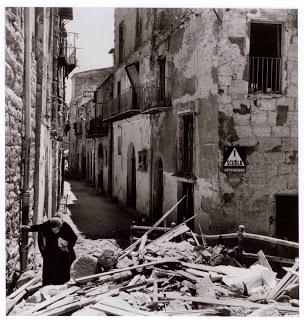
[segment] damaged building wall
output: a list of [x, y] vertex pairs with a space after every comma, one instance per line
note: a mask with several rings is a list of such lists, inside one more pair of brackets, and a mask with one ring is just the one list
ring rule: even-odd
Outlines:
[[[113, 122], [113, 196], [118, 198], [119, 202], [124, 206], [128, 206], [134, 209], [141, 214], [147, 214], [149, 211], [150, 195], [149, 172], [150, 165], [148, 159], [148, 155], [150, 148], [151, 125], [149, 116], [139, 115], [128, 119], [128, 121], [124, 120]], [[145, 163], [142, 168], [139, 162], [139, 152], [142, 151], [146, 152]]]
[[[220, 173], [221, 179], [221, 200], [222, 212], [217, 223], [221, 225], [221, 217], [225, 219], [226, 230], [231, 230], [240, 223], [245, 224], [249, 231], [263, 234], [276, 235], [275, 224], [275, 194], [297, 194], [298, 172], [297, 156], [298, 152], [297, 123], [297, 10], [231, 10], [225, 9], [222, 13], [222, 21], [219, 25], [218, 66], [219, 102], [219, 152], [223, 151], [222, 145], [238, 145], [247, 147], [247, 164], [246, 173], [242, 174], [233, 173], [227, 174]], [[252, 92], [248, 90], [249, 74], [248, 56], [250, 55], [250, 22], [258, 22], [282, 25], [281, 55], [282, 59], [281, 93], [270, 93]]]
[[[234, 232], [239, 224], [245, 224], [249, 231], [271, 235], [275, 235], [275, 198], [277, 194], [297, 194], [297, 12], [293, 10], [191, 9], [115, 9], [114, 98], [133, 88], [126, 70], [135, 62], [138, 74], [138, 83], [145, 93], [150, 81], [155, 79], [154, 87], [163, 71], [165, 87], [164, 91], [171, 103], [164, 108], [154, 108], [159, 102], [159, 97], [155, 96], [153, 108], [156, 112], [147, 112], [147, 99], [139, 106], [138, 113], [146, 113], [151, 122], [151, 169], [145, 178], [150, 184], [150, 210], [144, 213], [152, 215], [154, 220], [177, 202], [182, 196], [187, 194], [187, 203], [171, 215], [171, 220], [179, 221], [197, 213], [193, 227], [198, 232], [199, 223], [205, 233]], [[225, 145], [245, 146], [247, 151], [247, 172], [243, 174], [224, 174], [222, 167], [223, 149]], [[131, 129], [127, 122], [134, 117], [138, 120], [138, 127], [144, 127], [145, 116], [128, 114], [121, 122]], [[136, 43], [138, 16], [142, 19], [142, 43]], [[116, 188], [116, 192], [122, 200], [128, 191]], [[119, 164], [123, 169], [123, 162], [116, 163], [114, 150], [114, 177]], [[265, 62], [265, 66], [256, 68], [255, 59]], [[267, 38], [267, 34], [272, 40], [265, 43], [259, 38]], [[118, 129], [114, 130], [114, 146], [117, 139]], [[275, 51], [265, 53], [267, 61], [263, 55], [263, 50]], [[277, 74], [270, 70], [275, 64]], [[269, 23], [269, 30], [263, 31]], [[257, 76], [262, 69], [263, 75]], [[130, 143], [131, 139], [123, 143]]]
[[[153, 131], [153, 153], [162, 155], [164, 166], [164, 189], [163, 212], [171, 207], [184, 195], [182, 189], [186, 183], [193, 191], [193, 213], [200, 213], [196, 219], [195, 228], [201, 223], [203, 229], [207, 231], [212, 218], [209, 213], [205, 212], [202, 207], [207, 203], [217, 212], [219, 211], [218, 157], [217, 152], [218, 137], [217, 128], [214, 124], [218, 121], [217, 78], [216, 77], [217, 23], [216, 18], [211, 10], [191, 9], [177, 9], [178, 11], [166, 9], [159, 9], [156, 32], [157, 36], [156, 44], [158, 56], [166, 56], [166, 70], [171, 85], [172, 103], [173, 110], [160, 115], [152, 115]], [[191, 172], [186, 172], [183, 162], [183, 134], [184, 126], [183, 122], [186, 115], [193, 119], [193, 135], [192, 139], [193, 153], [192, 167]], [[169, 219], [175, 221], [181, 219], [177, 210], [176, 214]], [[182, 213], [185, 219], [187, 212]], [[168, 148], [173, 149], [167, 153]]]

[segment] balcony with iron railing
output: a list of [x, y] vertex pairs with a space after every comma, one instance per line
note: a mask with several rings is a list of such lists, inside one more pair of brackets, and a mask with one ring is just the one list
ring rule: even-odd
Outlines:
[[171, 89], [169, 90], [171, 83], [170, 79], [166, 78], [161, 81], [160, 79], [154, 79], [145, 83], [142, 85], [135, 88], [131, 87], [126, 90], [120, 95], [109, 101], [103, 105], [104, 120], [116, 120], [128, 117], [140, 113], [157, 113], [171, 109]]
[[99, 137], [106, 136], [108, 133], [108, 126], [105, 122], [104, 124], [102, 117], [97, 117], [99, 118], [91, 119], [86, 130], [86, 137], [89, 138]]
[[249, 57], [249, 87], [248, 89], [249, 93], [277, 94], [281, 94], [282, 62], [282, 58], [264, 57]]
[[[76, 52], [75, 39], [77, 34], [73, 33], [66, 33], [65, 30], [62, 30], [59, 45], [58, 60], [58, 64], [61, 66], [65, 67], [67, 74], [68, 74], [75, 68], [77, 63], [76, 56]], [[74, 44], [70, 42], [73, 40]]]

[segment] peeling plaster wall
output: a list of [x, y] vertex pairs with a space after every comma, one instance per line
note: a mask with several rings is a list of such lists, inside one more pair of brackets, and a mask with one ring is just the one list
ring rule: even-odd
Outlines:
[[[174, 176], [179, 170], [179, 136], [182, 129], [179, 124], [184, 114], [193, 114], [194, 124], [193, 142], [194, 148], [194, 175], [197, 179], [194, 185], [194, 212], [200, 214], [196, 221], [196, 229], [199, 221], [204, 231], [209, 232], [209, 227], [219, 211], [218, 159], [218, 134], [216, 124], [218, 120], [217, 76], [217, 62], [215, 57], [217, 50], [217, 23], [215, 15], [211, 10], [191, 9], [178, 9], [180, 20], [175, 20], [167, 15], [175, 15], [174, 10], [166, 12], [166, 20], [175, 22], [168, 25], [168, 30], [171, 26], [172, 31], [168, 33], [161, 31], [157, 53], [166, 55], [168, 77], [172, 80], [172, 110], [158, 115], [152, 115], [153, 131], [153, 153], [162, 157], [164, 168], [164, 212], [174, 205], [177, 201], [177, 193], [178, 185], [182, 180]], [[176, 212], [170, 216], [169, 220], [176, 221]], [[179, 26], [174, 28], [174, 23]]]
[[[113, 123], [113, 135], [114, 139], [113, 144], [113, 196], [118, 198], [119, 203], [127, 207], [127, 167], [128, 149], [131, 143], [134, 146], [136, 162], [136, 211], [140, 214], [147, 214], [149, 211], [150, 193], [149, 172], [150, 169], [149, 156], [147, 157], [148, 164], [147, 171], [138, 171], [138, 152], [145, 149], [150, 150], [151, 122], [150, 121], [149, 116], [140, 115], [124, 120], [118, 121]], [[121, 137], [121, 155], [118, 154], [118, 137]]]

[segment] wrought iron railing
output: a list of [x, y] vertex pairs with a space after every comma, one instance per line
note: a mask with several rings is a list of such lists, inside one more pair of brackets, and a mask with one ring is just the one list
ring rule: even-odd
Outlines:
[[95, 136], [107, 134], [108, 130], [108, 125], [104, 123], [101, 117], [91, 119], [86, 130], [87, 137], [88, 136]]
[[103, 114], [105, 120], [111, 117], [132, 112], [140, 112], [149, 110], [157, 108], [170, 107], [171, 105], [171, 82], [169, 78], [162, 79], [157, 78], [146, 82], [142, 85], [135, 88], [131, 87], [126, 90], [122, 92], [120, 96], [117, 96], [103, 105]]
[[281, 93], [281, 73], [282, 65], [281, 67], [282, 60], [281, 58], [263, 57], [249, 57], [249, 93], [255, 93], [259, 92], [264, 93]]

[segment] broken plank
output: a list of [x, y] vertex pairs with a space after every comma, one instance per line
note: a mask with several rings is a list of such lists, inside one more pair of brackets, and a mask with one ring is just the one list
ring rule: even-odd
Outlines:
[[202, 264], [198, 264], [192, 263], [181, 262], [182, 266], [186, 267], [187, 268], [195, 269], [208, 272], [213, 272], [221, 274], [226, 274], [225, 272], [219, 271], [219, 269], [215, 266], [210, 266]]
[[155, 278], [153, 281], [153, 302], [156, 303], [158, 302], [158, 284]]
[[[206, 297], [203, 298], [197, 297], [181, 296], [183, 295], [177, 296], [174, 294], [171, 298], [175, 300], [188, 301], [204, 304], [219, 305], [231, 306], [236, 307], [241, 307], [249, 309], [257, 309], [264, 305], [262, 304], [256, 303], [244, 300], [236, 299], [237, 298], [229, 299], [218, 299]], [[292, 306], [276, 304], [277, 307], [279, 311], [284, 311], [299, 312], [299, 308], [297, 307], [290, 307]], [[171, 292], [165, 292], [166, 298], [170, 299]], [[164, 298], [164, 294], [160, 294], [159, 296], [160, 298]]]
[[138, 251], [144, 250], [142, 249], [145, 247], [147, 240], [147, 235], [145, 234], [142, 238]]
[[69, 295], [73, 294], [74, 293], [80, 289], [80, 287], [74, 286], [64, 290], [56, 295], [42, 302], [37, 304], [32, 308], [23, 312], [20, 314], [18, 315], [30, 315], [34, 313], [35, 312], [47, 307], [55, 302], [64, 298]]
[[189, 230], [189, 228], [185, 223], [181, 223], [181, 224], [175, 227], [163, 235], [159, 237], [147, 245], [147, 249], [148, 248], [153, 245], [155, 245], [161, 243], [167, 242], [176, 237], [184, 233]]
[[283, 269], [287, 272], [289, 272], [294, 275], [298, 277], [299, 277], [299, 272], [296, 271], [291, 268], [283, 267]]
[[34, 278], [30, 280], [15, 291], [8, 296], [7, 298], [12, 299], [19, 295], [22, 291], [26, 289], [35, 283], [39, 281], [39, 278], [38, 277], [34, 277]]
[[152, 227], [148, 229], [145, 233], [140, 239], [136, 241], [131, 245], [123, 251], [123, 252], [119, 257], [118, 259], [122, 259], [123, 257], [127, 255], [135, 249], [135, 248], [141, 241], [144, 236], [150, 234], [155, 228], [156, 227], [171, 214], [174, 210], [186, 197], [186, 195], [181, 199], [170, 209], [157, 221], [156, 221]]
[[83, 277], [75, 279], [75, 283], [85, 281], [90, 281], [98, 278], [101, 277], [125, 271], [133, 270], [142, 268], [159, 264], [173, 263], [177, 263], [180, 262], [176, 259], [162, 259], [164, 260], [159, 260], [143, 264], [119, 269], [112, 270], [110, 271], [97, 274]]
[[200, 277], [209, 277], [209, 273], [207, 272], [194, 269], [187, 268], [186, 271], [187, 272], [195, 276]]
[[197, 246], [200, 246], [200, 242], [199, 244], [198, 240], [196, 236], [192, 231], [191, 229], [190, 232]]
[[[292, 272], [287, 272], [287, 274], [277, 283], [275, 287], [271, 289], [268, 295], [268, 298], [273, 299], [275, 299], [289, 282], [292, 277], [294, 277], [295, 276], [290, 273]], [[296, 258], [295, 263], [292, 268], [293, 270], [297, 271], [299, 268], [299, 260], [297, 259]]]
[[[268, 260], [269, 261], [273, 262], [277, 262], [287, 264], [293, 265], [295, 261], [292, 259], [281, 257], [266, 255], [265, 255]], [[247, 258], [254, 259], [258, 259], [258, 255], [253, 253], [242, 252], [242, 256], [243, 256]]]
[[261, 250], [257, 253], [259, 261], [261, 265], [267, 268], [271, 271], [273, 271], [263, 251]]
[[[91, 307], [105, 312], [114, 315], [139, 315], [146, 316], [151, 315], [151, 313], [133, 308], [134, 307], [124, 305], [124, 304], [114, 302], [113, 299], [111, 300], [103, 300], [92, 306]], [[118, 314], [120, 313], [126, 313], [124, 314]]]
[[[299, 249], [299, 244], [295, 242], [290, 241], [272, 237], [255, 234], [244, 232], [243, 237], [248, 239], [259, 240], [267, 242], [278, 245], [286, 246], [295, 248]], [[217, 240], [221, 237], [223, 239], [239, 238], [238, 237], [238, 233], [230, 233], [226, 234], [210, 235], [205, 235], [206, 240]]]
[[92, 303], [97, 302], [91, 298], [86, 298], [79, 301], [72, 303], [66, 305], [61, 307], [50, 310], [46, 310], [45, 312], [40, 314], [42, 316], [57, 316], [64, 315], [68, 313], [76, 311]]
[[28, 291], [24, 290], [22, 291], [16, 296], [12, 299], [8, 298], [6, 300], [6, 315], [10, 315], [9, 314], [17, 303], [24, 297], [27, 292]]
[[199, 277], [195, 276], [194, 275], [187, 272], [183, 270], [180, 270], [176, 271], [177, 274], [184, 277], [196, 282], [197, 282], [201, 279]]

